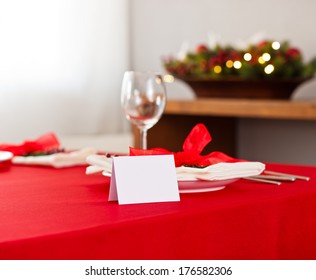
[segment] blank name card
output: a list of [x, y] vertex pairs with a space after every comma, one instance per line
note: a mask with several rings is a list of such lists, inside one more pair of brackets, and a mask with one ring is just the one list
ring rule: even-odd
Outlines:
[[109, 201], [118, 201], [119, 204], [127, 204], [146, 203], [157, 202], [180, 201], [175, 165], [173, 155], [157, 155], [153, 156], [131, 156], [113, 157], [112, 173], [109, 196]]

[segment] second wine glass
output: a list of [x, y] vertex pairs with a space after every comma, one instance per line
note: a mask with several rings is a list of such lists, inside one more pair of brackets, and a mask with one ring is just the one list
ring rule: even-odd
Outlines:
[[145, 72], [131, 71], [126, 71], [123, 78], [121, 94], [121, 104], [126, 117], [129, 121], [140, 129], [140, 149], [147, 149], [147, 130], [154, 126], [158, 121], [162, 115], [166, 104], [166, 91], [162, 76], [158, 74]]

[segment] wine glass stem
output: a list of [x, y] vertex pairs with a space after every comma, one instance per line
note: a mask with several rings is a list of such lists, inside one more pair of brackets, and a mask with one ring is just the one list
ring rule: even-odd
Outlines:
[[140, 145], [141, 149], [142, 149], [146, 150], [147, 148], [147, 129], [143, 128], [141, 128], [140, 131]]

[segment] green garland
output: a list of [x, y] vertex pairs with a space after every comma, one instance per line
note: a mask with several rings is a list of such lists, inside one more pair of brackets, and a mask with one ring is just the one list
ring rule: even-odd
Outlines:
[[314, 58], [308, 63], [303, 63], [303, 55], [299, 49], [291, 46], [286, 41], [282, 43], [271, 40], [267, 40], [255, 45], [251, 45], [247, 48], [243, 50], [238, 50], [230, 46], [216, 46], [213, 50], [204, 45], [199, 45], [194, 52], [189, 52], [183, 60], [173, 58], [163, 59], [163, 65], [167, 72], [179, 78], [203, 78], [201, 79], [236, 77], [246, 79], [275, 79], [306, 78], [312, 77], [316, 72], [316, 58]]

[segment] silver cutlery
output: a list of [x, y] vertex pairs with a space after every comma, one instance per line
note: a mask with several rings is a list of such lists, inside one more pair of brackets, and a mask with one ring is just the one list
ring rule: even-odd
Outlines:
[[251, 176], [252, 178], [263, 179], [269, 180], [284, 181], [293, 182], [297, 179], [294, 177], [283, 176], [273, 175], [266, 175], [263, 174], [259, 175]]
[[272, 184], [278, 185], [282, 185], [281, 184], [282, 181], [289, 182], [293, 182], [297, 179], [306, 180], [306, 181], [310, 180], [310, 177], [292, 174], [277, 172], [273, 171], [265, 170], [262, 174], [254, 176], [248, 177], [243, 178], [243, 179], [255, 181]]
[[266, 174], [272, 175], [283, 176], [288, 177], [292, 177], [296, 179], [299, 179], [309, 181], [310, 179], [310, 177], [298, 175], [292, 174], [290, 174], [278, 172], [266, 170], [263, 172]]
[[273, 180], [264, 179], [260, 178], [249, 177], [245, 177], [242, 179], [248, 180], [260, 182], [265, 183], [277, 185], [281, 185], [281, 182]]

